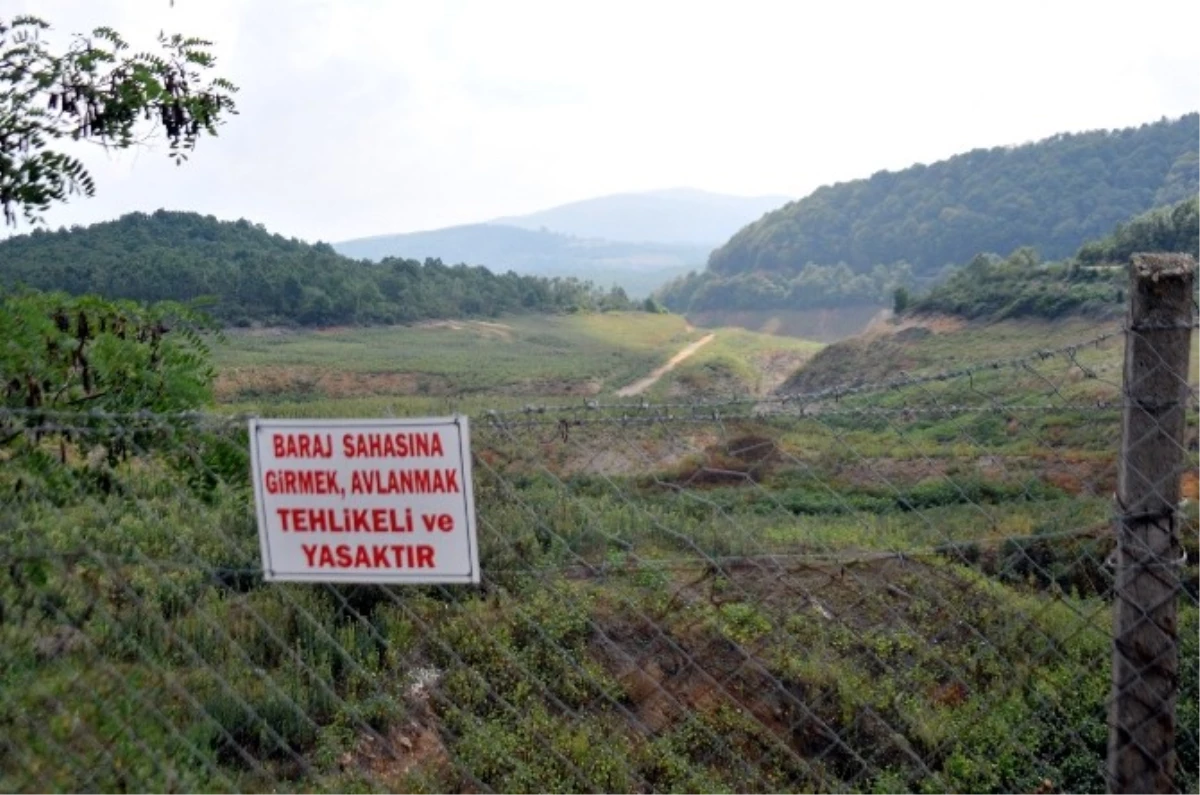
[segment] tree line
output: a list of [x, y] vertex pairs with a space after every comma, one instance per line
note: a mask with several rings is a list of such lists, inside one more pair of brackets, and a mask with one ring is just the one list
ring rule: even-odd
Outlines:
[[767, 309], [801, 309], [887, 304], [896, 289], [913, 285], [912, 267], [902, 261], [891, 266], [877, 265], [868, 272], [857, 272], [843, 261], [835, 265], [808, 263], [794, 273], [757, 271], [724, 275], [710, 272], [693, 272], [677, 278], [660, 288], [656, 296], [671, 311], [684, 311]]
[[869, 178], [823, 187], [747, 226], [709, 256], [708, 269], [714, 278], [752, 272], [796, 274], [810, 263], [825, 265], [845, 263], [856, 273], [869, 273], [876, 265], [908, 262], [918, 277], [934, 276], [949, 264], [966, 262], [980, 251], [1006, 252], [1030, 244], [1051, 260], [1070, 256], [1083, 242], [1103, 236], [1118, 223], [1150, 209], [1194, 196], [1200, 188], [1197, 164], [1200, 114], [1195, 113], [1123, 130], [1062, 134], [1028, 145], [975, 150], [929, 165], [916, 165], [898, 172], [880, 171]]
[[927, 293], [911, 299], [903, 293], [896, 293], [894, 307], [899, 315], [905, 312], [946, 314], [972, 319], [999, 319], [1021, 317], [1053, 319], [1068, 315], [1082, 315], [1100, 318], [1115, 316], [1123, 309], [1124, 287], [1128, 277], [1123, 268], [1081, 268], [1071, 262], [1043, 262], [1034, 249], [1023, 246], [1006, 257], [989, 254], [979, 254], [943, 283], [936, 286]]
[[1049, 318], [1074, 313], [1098, 316], [1120, 311], [1123, 299], [1124, 268], [1135, 251], [1189, 252], [1200, 259], [1200, 200], [1194, 197], [1165, 206], [1157, 207], [1117, 225], [1108, 235], [1085, 243], [1069, 257], [1045, 262], [1037, 246], [1019, 245], [1007, 258], [987, 251], [974, 255], [963, 265], [948, 265], [932, 275], [918, 275], [907, 261], [859, 272], [845, 262], [828, 267], [809, 262], [795, 272], [753, 271], [729, 274], [692, 272], [665, 285], [655, 296], [671, 311], [832, 308], [892, 303], [896, 311], [930, 311], [970, 317], [1035, 316]]
[[306, 325], [401, 323], [445, 317], [495, 317], [506, 313], [616, 310], [637, 308], [620, 288], [605, 289], [575, 278], [522, 276], [511, 272], [496, 274], [482, 267], [445, 264], [437, 259], [416, 260], [391, 257], [377, 263], [348, 259], [323, 243], [312, 244], [268, 233], [263, 227], [244, 220], [228, 222], [192, 213], [160, 210], [150, 214], [132, 213], [110, 222], [55, 231], [38, 230], [0, 242], [0, 286], [10, 290], [18, 286], [149, 302], [206, 300], [206, 310], [222, 322], [237, 325], [261, 324]]
[[979, 253], [962, 266], [947, 266], [936, 277], [920, 279], [906, 261], [890, 266], [877, 265], [868, 272], [857, 272], [845, 262], [830, 267], [808, 263], [795, 273], [758, 271], [726, 275], [693, 272], [664, 286], [656, 296], [670, 309], [681, 312], [720, 309], [799, 309], [892, 304], [896, 312], [935, 312], [971, 318], [1029, 316], [1051, 318], [1069, 314], [1105, 316], [1121, 312], [1124, 296], [1125, 266], [1133, 253], [1148, 251], [1189, 252], [1200, 259], [1200, 200], [1194, 197], [1148, 211], [1116, 226], [1106, 237], [1084, 243], [1072, 256], [1056, 261], [1044, 261], [1035, 246], [1019, 246], [1007, 258], [993, 253]]
[[[1052, 261], [1071, 257], [1085, 241], [1097, 239], [1131, 217], [1200, 193], [1200, 114], [1188, 114], [1174, 121], [1164, 120], [1134, 128], [1060, 135], [1018, 147], [979, 149], [938, 162], [824, 187], [753, 222], [709, 256], [707, 270], [675, 280], [658, 294], [673, 310], [730, 309], [796, 309], [853, 304], [887, 304], [895, 291], [940, 282], [981, 252], [1007, 252], [1030, 246]], [[880, 276], [881, 271], [897, 270], [896, 277]]]
[[924, 295], [910, 301], [906, 293], [897, 294], [897, 311], [949, 314], [970, 318], [1040, 317], [1050, 319], [1071, 313], [1106, 318], [1123, 312], [1130, 257], [1136, 252], [1182, 252], [1200, 258], [1200, 200], [1194, 198], [1147, 212], [1121, 225], [1103, 239], [1084, 244], [1074, 256], [1061, 261], [1044, 263], [1033, 248], [1021, 247], [1005, 258], [990, 254], [977, 255], [965, 266]]

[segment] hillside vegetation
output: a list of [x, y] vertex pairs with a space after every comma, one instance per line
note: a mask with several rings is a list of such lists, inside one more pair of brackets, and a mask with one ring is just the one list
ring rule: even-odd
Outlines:
[[[0, 488], [11, 495], [8, 577], [0, 578], [5, 617], [0, 664], [11, 684], [0, 724], [15, 753], [0, 759], [1, 790], [374, 791], [1096, 791], [1103, 788], [1111, 657], [1111, 523], [1118, 410], [1085, 408], [1119, 394], [1120, 340], [1111, 339], [1070, 359], [842, 399], [835, 410], [728, 417], [719, 405], [674, 406], [675, 420], [640, 423], [665, 406], [588, 408], [558, 413], [470, 414], [483, 588], [465, 589], [266, 582], [261, 576], [245, 425], [209, 416], [205, 424], [71, 427], [69, 439], [54, 425], [14, 435]], [[856, 376], [943, 368], [1085, 339], [1105, 327], [1076, 320], [913, 335], [852, 361]], [[514, 346], [572, 348], [550, 365], [613, 373], [605, 347], [663, 351], [693, 333], [677, 318], [592, 315], [553, 319], [556, 344], [516, 325]], [[330, 370], [387, 365], [407, 348], [374, 335], [419, 329], [354, 329], [275, 336], [234, 335], [240, 361], [327, 361]], [[1176, 789], [1197, 791], [1196, 504], [1181, 510], [1181, 542], [1188, 554], [1181, 595]], [[714, 341], [668, 389], [727, 372], [728, 357], [774, 340], [738, 338], [722, 350]], [[498, 323], [434, 329], [489, 343], [460, 346], [491, 363], [506, 342]], [[133, 437], [132, 455], [105, 460], [106, 441]], [[346, 416], [339, 402], [302, 406], [308, 416]], [[86, 768], [60, 760], [91, 759], [98, 740], [112, 737], [104, 755]], [[1018, 411], [1050, 400], [1055, 410]]]
[[1072, 313], [1104, 318], [1122, 313], [1128, 276], [1125, 266], [1134, 252], [1180, 252], [1200, 256], [1197, 237], [1200, 226], [1200, 201], [1194, 198], [1166, 207], [1155, 209], [1119, 226], [1110, 236], [1085, 244], [1074, 258], [1058, 263], [1041, 263], [1035, 251], [1023, 247], [1004, 260], [993, 255], [977, 255], [969, 264], [908, 306], [910, 312], [947, 314], [968, 318], [1038, 317], [1052, 320]]
[[655, 294], [672, 311], [701, 312], [720, 310], [802, 310], [836, 307], [879, 306], [885, 304], [896, 289], [913, 283], [911, 268], [904, 262], [891, 267], [878, 265], [866, 273], [856, 273], [848, 264], [824, 265], [809, 263], [794, 273], [778, 273], [751, 271], [725, 276], [708, 271], [691, 273], [673, 280]]
[[1075, 257], [1078, 263], [1084, 266], [1127, 263], [1133, 253], [1156, 251], [1190, 253], [1195, 257], [1200, 257], [1200, 199], [1194, 196], [1173, 205], [1154, 209], [1118, 226], [1112, 233], [1101, 239], [1084, 244]]
[[970, 318], [999, 319], [1013, 317], [1061, 318], [1072, 313], [1105, 318], [1123, 311], [1124, 286], [1128, 277], [1123, 269], [1082, 268], [1073, 263], [1042, 263], [1032, 249], [1022, 248], [1006, 258], [980, 254], [943, 283], [915, 301], [908, 308], [908, 313], [938, 313]]
[[886, 304], [895, 289], [937, 279], [981, 252], [1007, 253], [1028, 245], [1050, 261], [1071, 255], [1086, 241], [1108, 234], [1116, 225], [1153, 208], [1193, 197], [1198, 190], [1197, 139], [1200, 135], [1200, 115], [1193, 114], [1125, 130], [1064, 134], [1023, 146], [975, 150], [943, 161], [822, 188], [746, 227], [710, 256], [707, 270], [677, 280], [660, 291], [660, 298], [675, 311]]
[[880, 172], [866, 179], [824, 187], [746, 227], [710, 256], [709, 270], [724, 275], [756, 270], [795, 272], [808, 262], [827, 264], [843, 262], [864, 273], [877, 264], [907, 261], [918, 274], [935, 272], [948, 263], [964, 262], [981, 251], [1008, 252], [1024, 245], [1034, 246], [1046, 259], [1068, 256], [1086, 240], [1104, 235], [1117, 224], [1155, 206], [1188, 198], [1197, 192], [1196, 152], [1200, 129], [1200, 115], [1193, 113], [1181, 118], [1122, 130], [1064, 134], [1023, 146], [974, 150], [928, 166], [916, 165], [899, 172]]
[[0, 242], [0, 287], [20, 286], [143, 301], [213, 299], [211, 314], [225, 322], [312, 325], [409, 322], [432, 318], [494, 316], [510, 312], [564, 311], [574, 308], [628, 308], [628, 300], [620, 290], [605, 293], [589, 283], [571, 279], [495, 274], [482, 267], [448, 266], [437, 260], [387, 259], [376, 265], [339, 256], [327, 243], [310, 244], [268, 233], [263, 227], [243, 220], [227, 222], [196, 214], [160, 210], [152, 214], [132, 213], [110, 222], [52, 232], [40, 230]]

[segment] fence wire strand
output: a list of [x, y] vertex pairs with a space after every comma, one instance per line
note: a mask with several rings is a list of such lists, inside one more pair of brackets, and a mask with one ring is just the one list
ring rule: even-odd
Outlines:
[[[1192, 329], [1195, 324], [1139, 324], [1059, 347], [943, 370], [702, 401], [597, 401], [485, 411], [470, 418], [482, 578], [479, 587], [266, 583], [259, 559], [245, 417], [0, 408], [0, 790], [371, 791], [1098, 791], [1105, 788], [1117, 578], [1149, 570], [1179, 618], [1173, 790], [1197, 790], [1197, 387], [1190, 373], [1170, 371], [1173, 392], [1150, 406], [1137, 390], [1171, 366], [1163, 360], [1125, 383], [1119, 343], [1150, 332]], [[1150, 482], [1151, 492], [1176, 500], [1161, 520], [1170, 548], [1117, 544], [1118, 532], [1137, 516], [1116, 498], [1122, 415], [1132, 406], [1152, 417], [1181, 402], [1187, 410], [1183, 431], [1155, 423], [1126, 445], [1154, 440], [1183, 457], [1185, 468]], [[1156, 682], [1158, 658], [1131, 671], [1129, 688]], [[1140, 748], [1156, 764], [1161, 750]]]

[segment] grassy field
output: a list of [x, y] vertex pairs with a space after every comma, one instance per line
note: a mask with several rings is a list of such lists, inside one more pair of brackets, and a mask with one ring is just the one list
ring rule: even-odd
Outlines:
[[[637, 313], [609, 313], [509, 318], [492, 324], [474, 321], [430, 323], [421, 326], [310, 331], [274, 329], [232, 333], [213, 345], [218, 372], [217, 395], [220, 402], [233, 411], [335, 416], [364, 416], [449, 410], [472, 411], [545, 402], [564, 402], [610, 398], [616, 390], [645, 376], [679, 350], [704, 335], [678, 316]], [[793, 338], [757, 334], [739, 329], [719, 329], [715, 341], [649, 391], [649, 397], [695, 393], [757, 394], [771, 387], [821, 347], [817, 344]]]
[[[0, 790], [605, 791], [1098, 791], [1103, 789], [1111, 623], [1109, 553], [1119, 411], [1101, 404], [1119, 392], [1121, 341], [881, 391], [852, 391], [901, 374], [926, 375], [1084, 341], [1107, 329], [1090, 323], [909, 326], [830, 346], [727, 329], [647, 392], [647, 408], [589, 409], [706, 333], [675, 317], [630, 314], [232, 336], [217, 348], [223, 411], [338, 416], [475, 411], [472, 446], [484, 587], [477, 589], [280, 584], [263, 582], [241, 425], [136, 435], [138, 453], [105, 469], [84, 454], [52, 467], [60, 443], [86, 451], [108, 437], [43, 438], [38, 453], [0, 470], [0, 493], [16, 495], [0, 518], [8, 576], [0, 578]], [[1177, 788], [1195, 792], [1198, 763], [1196, 478], [1185, 479], [1184, 546]], [[760, 404], [784, 378], [807, 402], [768, 416], [717, 416], [697, 398], [752, 394]], [[492, 423], [480, 412], [531, 403], [573, 407], [559, 413], [509, 414]]]
[[[680, 316], [633, 313], [508, 318], [494, 324], [475, 321], [443, 322], [410, 327], [233, 332], [213, 346], [218, 373], [217, 396], [221, 404], [236, 411], [276, 410], [291, 413], [362, 416], [454, 409], [465, 411], [539, 403], [578, 402], [584, 398], [611, 399], [614, 391], [645, 376], [689, 343], [701, 338], [709, 329], [693, 329]], [[798, 338], [757, 333], [738, 328], [716, 329], [715, 339], [645, 392], [646, 399], [713, 398], [767, 394], [782, 386], [783, 391], [809, 391], [865, 384], [1020, 356], [1084, 341], [1116, 328], [1115, 324], [1081, 320], [1060, 322], [1016, 321], [968, 326], [956, 321], [934, 320], [924, 324], [876, 328], [867, 335], [827, 346]], [[1067, 363], [1064, 387], [1069, 394], [1101, 396], [1120, 381], [1121, 339], [1113, 339], [1079, 350], [1076, 361], [1089, 367], [1088, 383], [1079, 385], [1080, 371]], [[984, 374], [983, 378], [1009, 377], [1011, 373]]]
[[219, 397], [228, 402], [419, 396], [462, 397], [473, 395], [544, 396], [594, 395], [618, 387], [654, 368], [665, 355], [697, 337], [680, 317], [634, 313], [516, 318], [496, 323], [465, 321], [402, 327], [261, 332], [231, 335], [216, 347]]

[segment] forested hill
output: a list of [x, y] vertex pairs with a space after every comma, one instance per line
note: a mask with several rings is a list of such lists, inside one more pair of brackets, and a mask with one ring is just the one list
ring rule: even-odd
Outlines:
[[1063, 134], [1029, 145], [976, 150], [930, 165], [917, 165], [899, 172], [880, 172], [869, 178], [820, 188], [806, 198], [788, 204], [744, 228], [709, 256], [709, 271], [724, 276], [754, 272], [797, 273], [807, 263], [823, 265], [847, 264], [856, 273], [867, 273], [876, 265], [907, 261], [917, 276], [934, 274], [949, 263], [964, 263], [980, 252], [1006, 253], [1030, 245], [1048, 260], [1071, 255], [1084, 241], [1102, 236], [1120, 222], [1149, 209], [1195, 195], [1198, 189], [1198, 147], [1200, 115], [1193, 114], [1125, 130]]
[[1194, 197], [1169, 206], [1156, 208], [1124, 223], [1103, 239], [1086, 243], [1073, 258], [1062, 262], [1043, 263], [1031, 248], [1018, 249], [1005, 259], [982, 253], [924, 295], [912, 301], [899, 297], [895, 307], [917, 313], [930, 313], [996, 320], [1013, 317], [1038, 317], [1052, 320], [1077, 313], [1097, 317], [1115, 317], [1125, 312], [1125, 292], [1128, 282], [1128, 264], [1134, 252], [1179, 252], [1200, 258], [1200, 202]]
[[325, 244], [311, 244], [269, 233], [261, 226], [244, 221], [224, 222], [210, 216], [161, 210], [152, 214], [132, 213], [114, 221], [53, 232], [42, 230], [0, 241], [0, 286], [9, 289], [18, 286], [147, 301], [168, 300], [187, 301], [206, 296], [216, 300], [208, 311], [225, 322], [306, 325], [408, 322], [431, 318], [496, 315], [519, 311], [558, 311], [599, 306], [623, 299], [623, 295], [607, 294], [574, 279], [549, 279], [511, 274], [496, 275], [482, 267], [448, 266], [436, 260], [387, 259], [377, 264], [347, 259]]
[[1113, 265], [1126, 266], [1135, 252], [1167, 252], [1188, 253], [1200, 261], [1200, 198], [1193, 194], [1191, 198], [1166, 207], [1160, 207], [1142, 214], [1126, 223], [1121, 224], [1109, 235], [1102, 239], [1084, 244], [1074, 258], [1080, 266]]

